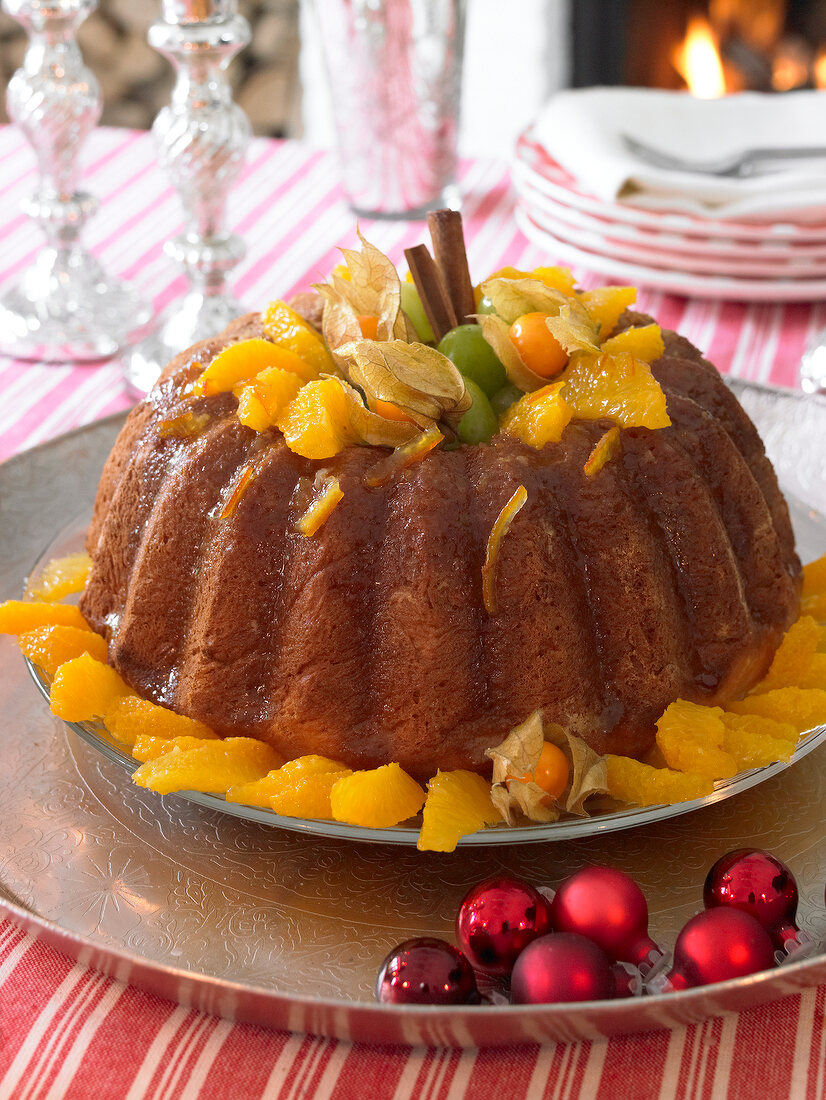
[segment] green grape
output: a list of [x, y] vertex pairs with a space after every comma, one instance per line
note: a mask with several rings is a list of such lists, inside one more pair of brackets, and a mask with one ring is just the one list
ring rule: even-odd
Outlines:
[[412, 323], [418, 335], [420, 342], [427, 343], [435, 343], [434, 333], [425, 313], [417, 288], [413, 282], [401, 281], [401, 307]]
[[480, 326], [476, 324], [459, 325], [445, 334], [438, 346], [438, 350], [452, 361], [465, 378], [470, 378], [490, 397], [506, 383], [507, 379], [505, 369], [493, 350], [485, 339]]
[[495, 314], [496, 311], [492, 302], [487, 296], [483, 295], [476, 308], [476, 314]]
[[457, 430], [459, 437], [464, 443], [473, 444], [488, 442], [498, 430], [498, 420], [485, 393], [472, 379], [465, 378], [465, 385], [472, 398], [472, 405], [464, 414], [459, 422]]
[[509, 383], [496, 392], [491, 399], [491, 405], [495, 413], [501, 418], [513, 404], [523, 396], [523, 392], [516, 386]]

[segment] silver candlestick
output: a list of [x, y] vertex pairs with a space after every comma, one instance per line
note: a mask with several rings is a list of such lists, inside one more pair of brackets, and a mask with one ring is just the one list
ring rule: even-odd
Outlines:
[[23, 207], [44, 233], [47, 242], [18, 284], [0, 296], [0, 349], [14, 356], [54, 362], [112, 356], [125, 342], [130, 333], [150, 318], [150, 310], [129, 287], [106, 274], [97, 260], [80, 245], [80, 230], [98, 206], [92, 195], [78, 189], [78, 151], [101, 115], [101, 95], [96, 79], [84, 63], [74, 37], [77, 26], [96, 8], [96, 0], [3, 0], [3, 8], [26, 28], [30, 39], [22, 67], [11, 77], [6, 94], [9, 115], [21, 129], [36, 153], [39, 171], [38, 187]]
[[184, 233], [165, 244], [165, 252], [185, 269], [191, 288], [182, 301], [175, 302], [165, 314], [157, 331], [136, 347], [124, 361], [126, 381], [136, 390], [145, 394], [171, 357], [197, 341], [215, 335], [244, 309], [225, 289], [226, 275], [246, 253], [241, 237], [223, 231], [227, 195], [242, 166], [251, 128], [242, 110], [235, 104], [224, 71], [231, 58], [251, 40], [248, 23], [237, 11], [237, 0], [162, 0], [162, 19], [149, 29], [149, 42], [176, 65], [177, 77], [170, 104], [162, 109], [152, 126], [161, 162], [181, 197], [185, 218]]

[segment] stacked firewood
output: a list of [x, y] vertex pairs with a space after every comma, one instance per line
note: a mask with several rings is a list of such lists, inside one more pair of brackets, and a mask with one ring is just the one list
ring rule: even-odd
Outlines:
[[[147, 28], [159, 15], [160, 3], [136, 3], [132, 0], [101, 0], [99, 8], [82, 24], [78, 37], [86, 61], [100, 82], [104, 99], [103, 124], [143, 129], [150, 126], [159, 109], [168, 101], [173, 78], [171, 66], [147, 44]], [[234, 59], [229, 70], [236, 102], [245, 110], [257, 134], [281, 136], [296, 134], [300, 112], [300, 96], [298, 76], [298, 0], [241, 0], [240, 10], [250, 22], [253, 38], [250, 46]], [[0, 88], [4, 89], [13, 72], [21, 63], [26, 46], [26, 36], [19, 24], [4, 13], [0, 13]], [[7, 121], [4, 103], [0, 99], [0, 120]]]

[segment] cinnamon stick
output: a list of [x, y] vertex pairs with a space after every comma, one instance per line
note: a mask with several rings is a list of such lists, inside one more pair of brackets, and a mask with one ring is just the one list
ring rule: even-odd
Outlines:
[[420, 297], [425, 313], [432, 328], [437, 345], [448, 331], [456, 326], [457, 319], [440, 271], [425, 245], [421, 244], [405, 250], [405, 254], [413, 280]]
[[466, 254], [461, 215], [458, 211], [443, 209], [427, 213], [427, 220], [433, 245], [435, 260], [442, 274], [458, 324], [474, 323], [473, 315], [476, 311], [474, 293]]

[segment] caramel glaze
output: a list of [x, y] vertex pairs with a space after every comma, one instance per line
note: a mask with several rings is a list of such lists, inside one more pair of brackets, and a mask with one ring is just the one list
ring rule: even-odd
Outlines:
[[[653, 744], [655, 718], [677, 697], [716, 704], [741, 695], [764, 674], [783, 632], [798, 614], [800, 571], [787, 510], [758, 434], [714, 368], [684, 338], [666, 332], [666, 355], [652, 366], [667, 395], [672, 428], [623, 430], [621, 451], [593, 478], [584, 477], [583, 463], [609, 422], [570, 424], [561, 442], [538, 451], [502, 435], [487, 445], [435, 451], [381, 487], [366, 488], [364, 474], [380, 457], [376, 449], [352, 447], [330, 460], [314, 462], [293, 454], [276, 431], [260, 435], [238, 424], [232, 395], [193, 399], [180, 393], [224, 345], [264, 333], [254, 313], [170, 363], [155, 390], [130, 415], [103, 471], [87, 545], [95, 563], [80, 606], [93, 627], [108, 638], [111, 664], [144, 696], [208, 723], [220, 734], [258, 736], [291, 757], [314, 751], [366, 768], [394, 760], [420, 779], [456, 766], [486, 771], [485, 751], [536, 708], [603, 751], [642, 756]], [[502, 543], [496, 566], [497, 614], [485, 613], [480, 576], [488, 536], [500, 509], [521, 483], [529, 497]], [[338, 476], [345, 496], [316, 535], [306, 539], [294, 529], [308, 486], [320, 467]], [[205, 429], [191, 437], [164, 436], [158, 426], [189, 411], [210, 414]], [[230, 518], [219, 514], [249, 463], [256, 471]], [[619, 328], [649, 321], [628, 313]]]

